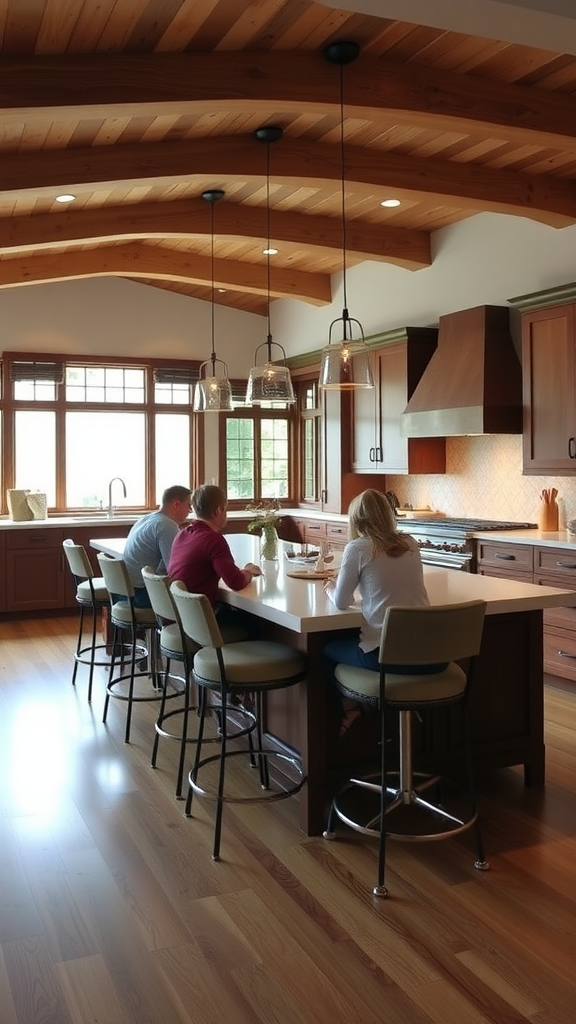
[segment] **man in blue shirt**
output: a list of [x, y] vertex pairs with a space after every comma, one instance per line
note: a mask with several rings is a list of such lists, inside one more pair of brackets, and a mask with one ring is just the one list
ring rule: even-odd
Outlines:
[[142, 568], [148, 565], [161, 573], [167, 572], [172, 545], [181, 525], [186, 521], [191, 509], [191, 489], [177, 484], [164, 490], [161, 507], [156, 511], [139, 519], [132, 527], [127, 537], [123, 555], [135, 592], [135, 606], [140, 607], [150, 607], [150, 601], [141, 574]]

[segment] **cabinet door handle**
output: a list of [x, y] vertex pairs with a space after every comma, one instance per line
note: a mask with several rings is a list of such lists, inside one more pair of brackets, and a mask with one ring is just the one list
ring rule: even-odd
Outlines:
[[376, 460], [376, 449], [372, 446], [369, 451], [369, 456], [370, 462], [375, 462]]
[[561, 561], [557, 561], [556, 564], [559, 567], [571, 569], [576, 569], [576, 564], [574, 563], [569, 563]]
[[558, 650], [557, 653], [560, 657], [569, 659], [574, 660], [576, 659], [576, 655], [560, 650]]
[[494, 557], [497, 559], [504, 560], [516, 560], [516, 556], [512, 554], [495, 553]]
[[570, 437], [568, 443], [568, 454], [569, 458], [574, 459], [576, 458], [576, 437]]
[[383, 451], [381, 446], [376, 447], [376, 461], [378, 462], [382, 462], [383, 460]]

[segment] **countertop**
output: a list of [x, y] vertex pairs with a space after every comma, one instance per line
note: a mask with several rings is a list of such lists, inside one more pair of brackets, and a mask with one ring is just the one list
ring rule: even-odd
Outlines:
[[556, 547], [561, 546], [576, 549], [576, 536], [569, 534], [565, 531], [546, 532], [538, 529], [525, 529], [513, 531], [478, 531], [473, 534], [474, 538], [484, 540], [505, 541], [509, 543], [522, 543], [526, 544]]
[[[47, 528], [60, 528], [69, 526], [110, 527], [117, 523], [123, 525], [131, 525], [139, 519], [139, 515], [116, 515], [110, 520], [105, 513], [85, 516], [54, 517], [43, 520], [15, 522], [6, 518], [0, 519], [0, 530]], [[471, 535], [476, 539], [549, 546], [560, 546], [576, 549], [576, 536], [570, 535], [565, 531], [546, 532], [536, 529], [530, 529], [500, 531], [476, 531]], [[322, 513], [313, 509], [283, 509], [283, 515], [295, 518], [321, 519], [330, 522], [348, 524], [348, 516], [344, 514]], [[230, 511], [228, 517], [230, 521], [249, 521], [254, 518], [253, 514], [244, 510]], [[407, 517], [404, 521], [409, 526], [409, 521]]]
[[[52, 517], [42, 520], [34, 520], [15, 522], [7, 518], [0, 518], [0, 530], [47, 528], [60, 528], [70, 526], [109, 526], [118, 523], [124, 525], [131, 525], [144, 515], [148, 513], [125, 515], [118, 513], [109, 519], [106, 513], [91, 514], [72, 516]], [[293, 509], [283, 509], [281, 515], [293, 518], [321, 519], [329, 522], [348, 523], [348, 516], [344, 514], [322, 513], [316, 510], [292, 508]], [[229, 521], [251, 521], [255, 514], [245, 510], [235, 510], [229, 512], [228, 517]]]
[[[301, 634], [352, 628], [359, 626], [361, 621], [361, 609], [358, 604], [342, 611], [333, 606], [324, 592], [322, 580], [295, 579], [286, 575], [291, 565], [283, 556], [285, 550], [294, 547], [280, 541], [280, 559], [276, 562], [262, 562], [263, 575], [255, 578], [242, 591], [232, 592], [222, 583], [220, 587], [222, 599], [232, 605]], [[551, 607], [576, 606], [576, 591], [516, 582], [504, 579], [424, 566], [425, 581], [431, 604], [459, 603], [476, 599], [487, 600], [487, 615], [538, 610]], [[241, 566], [250, 561], [259, 562], [259, 540], [249, 535], [237, 534], [226, 537], [237, 562]], [[90, 545], [111, 555], [122, 555], [124, 538], [99, 540], [96, 536]]]

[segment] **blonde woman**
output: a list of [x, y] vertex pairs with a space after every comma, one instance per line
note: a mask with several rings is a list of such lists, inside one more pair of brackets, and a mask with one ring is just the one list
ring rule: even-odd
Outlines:
[[[395, 605], [428, 605], [429, 601], [424, 582], [422, 564], [418, 545], [411, 535], [398, 532], [394, 514], [385, 494], [369, 488], [352, 500], [348, 510], [350, 539], [343, 553], [341, 566], [337, 578], [325, 581], [324, 587], [330, 600], [340, 609], [345, 609], [353, 603], [356, 591], [361, 598], [363, 621], [358, 638], [345, 638], [328, 643], [324, 650], [327, 674], [333, 684], [334, 678], [334, 665], [343, 663], [373, 670], [379, 670], [379, 644], [385, 608]], [[360, 706], [344, 698], [340, 737], [344, 736], [350, 727], [361, 715]], [[415, 671], [430, 673], [440, 670], [441, 666], [419, 666]], [[411, 667], [404, 666], [403, 673], [414, 671]]]

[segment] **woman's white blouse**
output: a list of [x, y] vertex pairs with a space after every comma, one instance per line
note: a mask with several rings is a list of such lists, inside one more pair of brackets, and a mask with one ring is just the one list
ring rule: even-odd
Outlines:
[[409, 550], [395, 558], [383, 553], [374, 558], [372, 542], [364, 537], [349, 541], [343, 553], [342, 560], [335, 587], [327, 591], [330, 600], [341, 610], [353, 604], [355, 590], [359, 592], [362, 602], [363, 623], [361, 629], [359, 646], [363, 651], [368, 652], [379, 646], [385, 608], [394, 605], [419, 606], [428, 605], [429, 601], [424, 582], [420, 552], [416, 541], [409, 535], [403, 535], [409, 544]]

